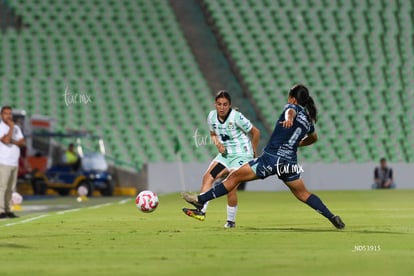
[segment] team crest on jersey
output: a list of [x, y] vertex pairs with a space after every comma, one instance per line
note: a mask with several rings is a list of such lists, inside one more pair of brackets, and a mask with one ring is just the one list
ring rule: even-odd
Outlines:
[[234, 123], [233, 122], [229, 122], [228, 125], [228, 129], [234, 129]]

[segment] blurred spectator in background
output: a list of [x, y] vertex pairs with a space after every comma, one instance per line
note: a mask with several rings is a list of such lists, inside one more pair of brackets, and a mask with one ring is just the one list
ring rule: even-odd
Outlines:
[[384, 189], [395, 188], [395, 185], [393, 177], [393, 172], [392, 168], [387, 166], [387, 162], [385, 158], [381, 158], [380, 161], [380, 166], [375, 168], [374, 173], [374, 180], [373, 189]]
[[12, 108], [9, 106], [2, 106], [0, 113], [1, 118], [0, 127], [0, 219], [11, 218], [17, 218], [18, 216], [11, 212], [10, 202], [12, 198], [12, 194], [16, 187], [18, 170], [18, 162], [20, 155], [20, 147], [25, 146], [25, 140], [21, 129], [13, 122]]
[[80, 159], [78, 155], [75, 150], [74, 144], [72, 143], [70, 144], [69, 144], [68, 148], [64, 154], [63, 157], [63, 163], [70, 166], [75, 170], [77, 170], [79, 167], [80, 163]]
[[32, 171], [30, 163], [28, 161], [26, 154], [26, 147], [21, 147], [20, 150], [20, 156], [18, 162], [18, 179], [29, 179]]

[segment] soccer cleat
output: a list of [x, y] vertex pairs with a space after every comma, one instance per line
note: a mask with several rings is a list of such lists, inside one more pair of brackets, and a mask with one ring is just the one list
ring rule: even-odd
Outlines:
[[235, 222], [231, 221], [228, 220], [224, 226], [226, 228], [235, 228], [236, 226]]
[[193, 195], [189, 193], [182, 193], [182, 196], [185, 201], [193, 205], [197, 209], [201, 209], [203, 208], [203, 204], [199, 202], [198, 201], [197, 195]]
[[341, 219], [339, 216], [334, 216], [330, 219], [329, 219], [334, 226], [338, 229], [342, 229], [345, 228], [345, 224]]
[[205, 213], [197, 209], [195, 209], [183, 208], [182, 210], [187, 216], [191, 217], [200, 221], [204, 221], [206, 216]]

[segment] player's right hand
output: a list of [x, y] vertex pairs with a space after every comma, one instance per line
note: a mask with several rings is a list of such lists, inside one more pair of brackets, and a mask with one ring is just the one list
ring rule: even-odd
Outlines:
[[226, 149], [224, 145], [220, 143], [218, 145], [217, 143], [217, 148], [220, 154], [221, 153], [222, 154], [226, 152]]
[[13, 119], [11, 119], [4, 122], [11, 128], [14, 127], [14, 123]]

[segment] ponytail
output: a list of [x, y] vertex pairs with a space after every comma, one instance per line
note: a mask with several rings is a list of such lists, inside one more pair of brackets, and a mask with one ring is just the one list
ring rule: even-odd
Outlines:
[[317, 109], [314, 102], [313, 98], [310, 95], [305, 105], [305, 107], [307, 110], [312, 120], [316, 123], [317, 121]]

